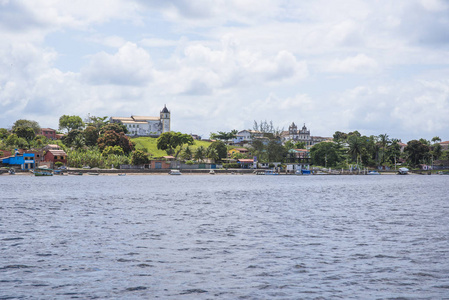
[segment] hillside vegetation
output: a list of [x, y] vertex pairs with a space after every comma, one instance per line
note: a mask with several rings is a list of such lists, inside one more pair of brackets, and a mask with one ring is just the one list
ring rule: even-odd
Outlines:
[[[143, 150], [151, 154], [152, 157], [158, 157], [165, 156], [168, 154], [163, 150], [161, 150], [157, 149], [157, 138], [145, 137], [139, 137], [137, 138], [131, 138], [132, 141], [136, 143], [135, 148], [138, 150]], [[202, 146], [206, 148], [211, 144], [211, 142], [201, 141], [194, 140], [194, 145], [190, 146], [191, 150], [194, 152], [198, 147]]]

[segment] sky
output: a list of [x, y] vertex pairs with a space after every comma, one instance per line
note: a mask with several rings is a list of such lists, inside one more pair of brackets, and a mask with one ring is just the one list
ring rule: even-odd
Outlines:
[[18, 119], [36, 120], [42, 126], [57, 129], [59, 117], [63, 115], [94, 116], [158, 116], [164, 105], [171, 111], [171, 130], [200, 135], [206, 139], [211, 132], [252, 129], [255, 121], [272, 121], [275, 127], [286, 130], [293, 121], [301, 128], [304, 123], [314, 136], [331, 137], [335, 131], [349, 132], [357, 130], [364, 135], [387, 134], [404, 142], [414, 139], [440, 137], [444, 142], [449, 139], [449, 0], [325, 0], [303, 1], [271, 0], [39, 0], [0, 0], [0, 128], [9, 128]]

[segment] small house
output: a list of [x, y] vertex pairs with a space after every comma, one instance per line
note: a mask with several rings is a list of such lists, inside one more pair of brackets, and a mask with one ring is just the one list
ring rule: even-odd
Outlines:
[[65, 165], [67, 165], [67, 155], [64, 150], [49, 150], [45, 153], [44, 160], [46, 162], [51, 162], [51, 163], [53, 167], [56, 162], [61, 162]]
[[27, 170], [34, 169], [35, 167], [35, 157], [34, 153], [26, 153], [20, 154], [19, 151], [15, 151], [15, 152], [14, 156], [7, 157], [2, 159], [2, 163], [7, 165], [14, 166], [20, 166], [22, 170]]

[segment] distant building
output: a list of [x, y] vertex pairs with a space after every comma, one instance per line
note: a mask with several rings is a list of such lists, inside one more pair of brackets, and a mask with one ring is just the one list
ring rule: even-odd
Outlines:
[[49, 128], [41, 128], [39, 134], [44, 136], [49, 139], [53, 140], [57, 139], [56, 132], [56, 130]]
[[316, 144], [325, 141], [329, 141], [333, 139], [329, 137], [310, 136], [310, 132], [305, 125], [305, 124], [299, 131], [297, 126], [293, 121], [292, 123], [289, 127], [288, 131], [283, 131], [281, 134], [282, 140], [285, 142], [290, 140], [296, 142], [304, 142], [306, 146], [312, 146]]
[[132, 136], [158, 136], [165, 132], [170, 132], [170, 112], [165, 106], [160, 112], [160, 116], [158, 117], [141, 116], [121, 117], [111, 117], [110, 120], [111, 123], [120, 123], [126, 126], [128, 131], [127, 135]]
[[443, 141], [445, 142], [441, 142], [440, 144], [442, 148], [442, 150], [448, 150], [449, 148], [449, 141]]

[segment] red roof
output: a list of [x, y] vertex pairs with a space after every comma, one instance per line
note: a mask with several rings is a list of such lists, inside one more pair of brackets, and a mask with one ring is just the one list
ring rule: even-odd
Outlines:
[[449, 141], [443, 141], [445, 142], [441, 142], [440, 144], [449, 144]]
[[237, 161], [245, 163], [251, 163], [255, 161], [252, 159], [240, 159]]

